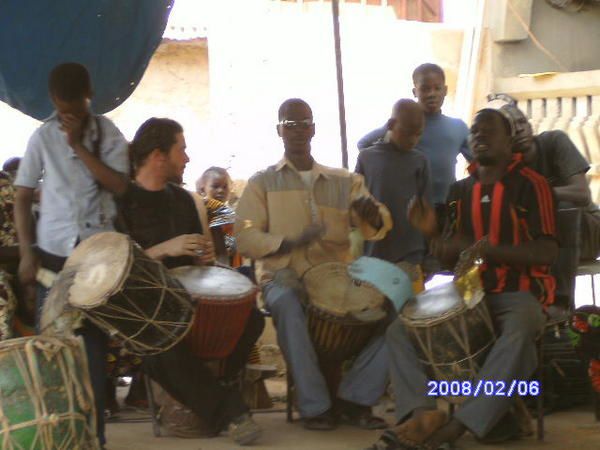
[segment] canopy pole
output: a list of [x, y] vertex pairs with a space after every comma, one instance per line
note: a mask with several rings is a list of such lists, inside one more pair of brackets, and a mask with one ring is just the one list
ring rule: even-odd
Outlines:
[[348, 170], [348, 161], [347, 138], [345, 111], [344, 95], [343, 76], [342, 63], [341, 46], [339, 22], [339, 0], [332, 0], [332, 11], [335, 51], [338, 97], [338, 102], [340, 129], [342, 160], [342, 166]]

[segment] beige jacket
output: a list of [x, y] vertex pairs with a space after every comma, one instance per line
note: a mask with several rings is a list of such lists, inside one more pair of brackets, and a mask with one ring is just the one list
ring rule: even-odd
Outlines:
[[[370, 195], [364, 184], [363, 176], [342, 169], [330, 168], [314, 163], [313, 168], [314, 173], [312, 191], [308, 189], [295, 167], [285, 158], [276, 165], [255, 174], [249, 181], [241, 197], [236, 211], [237, 217], [235, 228], [238, 249], [241, 254], [256, 261], [257, 279], [261, 284], [270, 281], [276, 271], [285, 268], [292, 268], [300, 278], [310, 267], [326, 262], [348, 262], [352, 260], [349, 235], [353, 226], [359, 228], [366, 240], [381, 240], [392, 227], [391, 216], [386, 207], [378, 203], [383, 226], [377, 231], [357, 216], [349, 206], [355, 199]], [[267, 256], [277, 251], [285, 238], [292, 239], [297, 237], [314, 221], [319, 221], [326, 226], [326, 233], [322, 239], [305, 248], [297, 249], [286, 255]], [[313, 221], [311, 203], [315, 205], [319, 217]]]

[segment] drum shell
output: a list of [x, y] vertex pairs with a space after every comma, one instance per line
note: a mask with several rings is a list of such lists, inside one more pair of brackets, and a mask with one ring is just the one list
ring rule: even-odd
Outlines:
[[0, 413], [3, 418], [3, 425], [0, 431], [0, 441], [3, 449], [16, 449], [45, 450], [50, 448], [59, 450], [82, 449], [98, 449], [95, 426], [96, 420], [93, 395], [87, 365], [87, 359], [81, 339], [77, 338], [58, 339], [44, 336], [36, 336], [10, 340], [0, 343]]
[[222, 359], [228, 357], [235, 348], [244, 331], [251, 312], [256, 303], [256, 288], [243, 297], [234, 299], [214, 298], [209, 298], [192, 295], [197, 304], [195, 318], [190, 333], [186, 336], [186, 341], [195, 355], [203, 359]]
[[443, 319], [419, 320], [412, 320], [400, 315], [401, 320], [421, 362], [424, 366], [426, 373], [431, 379], [440, 380], [472, 380], [483, 364], [496, 339], [493, 324], [485, 298], [470, 310], [464, 306], [447, 315]]
[[196, 312], [194, 321], [190, 332], [186, 338], [186, 342], [191, 349], [193, 354], [205, 360], [216, 360], [226, 358], [232, 353], [244, 331], [251, 312], [256, 304], [256, 295], [259, 289], [248, 278], [234, 270], [211, 266], [183, 266], [171, 270], [170, 274], [182, 284], [196, 304]]
[[307, 304], [306, 310], [309, 333], [311, 338], [316, 352], [320, 359], [325, 360], [342, 362], [358, 355], [375, 334], [381, 325], [381, 321], [369, 322], [365, 322], [350, 318], [344, 318], [330, 314], [322, 310], [311, 304]]
[[159, 262], [150, 258], [136, 245], [132, 245], [133, 264], [121, 290], [109, 298], [106, 302], [91, 309], [82, 310], [86, 317], [110, 335], [123, 343], [127, 350], [136, 355], [148, 355], [160, 353], [174, 346], [185, 337], [192, 325], [194, 314], [194, 308], [189, 295], [178, 280], [170, 276], [166, 268]]

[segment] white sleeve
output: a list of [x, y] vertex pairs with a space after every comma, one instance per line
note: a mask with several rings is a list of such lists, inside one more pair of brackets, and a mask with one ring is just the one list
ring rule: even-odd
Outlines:
[[38, 187], [39, 182], [42, 177], [44, 168], [42, 153], [42, 141], [41, 134], [38, 129], [31, 137], [29, 140], [25, 154], [20, 163], [17, 175], [14, 184], [17, 186], [30, 188], [34, 189]]

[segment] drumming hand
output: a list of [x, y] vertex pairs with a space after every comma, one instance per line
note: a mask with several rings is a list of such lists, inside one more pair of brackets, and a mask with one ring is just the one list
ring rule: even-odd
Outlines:
[[163, 249], [163, 254], [168, 257], [187, 256], [197, 257], [202, 256], [204, 251], [206, 238], [199, 234], [183, 234], [162, 243]]
[[368, 223], [373, 227], [377, 229], [381, 228], [383, 224], [379, 210], [379, 208], [375, 201], [370, 197], [360, 197], [352, 202], [351, 207], [357, 213], [360, 218]]
[[298, 248], [305, 247], [309, 245], [313, 242], [321, 238], [324, 234], [326, 230], [325, 226], [321, 224], [311, 224], [305, 228], [299, 237], [295, 239], [284, 239], [279, 249], [276, 253], [279, 254], [285, 254], [290, 253], [293, 249]]
[[195, 263], [198, 265], [210, 265], [214, 263], [216, 259], [215, 249], [211, 240], [204, 236], [201, 236], [202, 243], [201, 247], [196, 252]]
[[304, 229], [301, 235], [297, 238], [295, 243], [296, 247], [303, 247], [309, 245], [323, 236], [326, 230], [325, 226], [321, 224], [311, 224]]
[[430, 237], [437, 234], [437, 222], [435, 212], [429, 203], [423, 197], [415, 196], [410, 200], [407, 211], [409, 223], [426, 237]]

